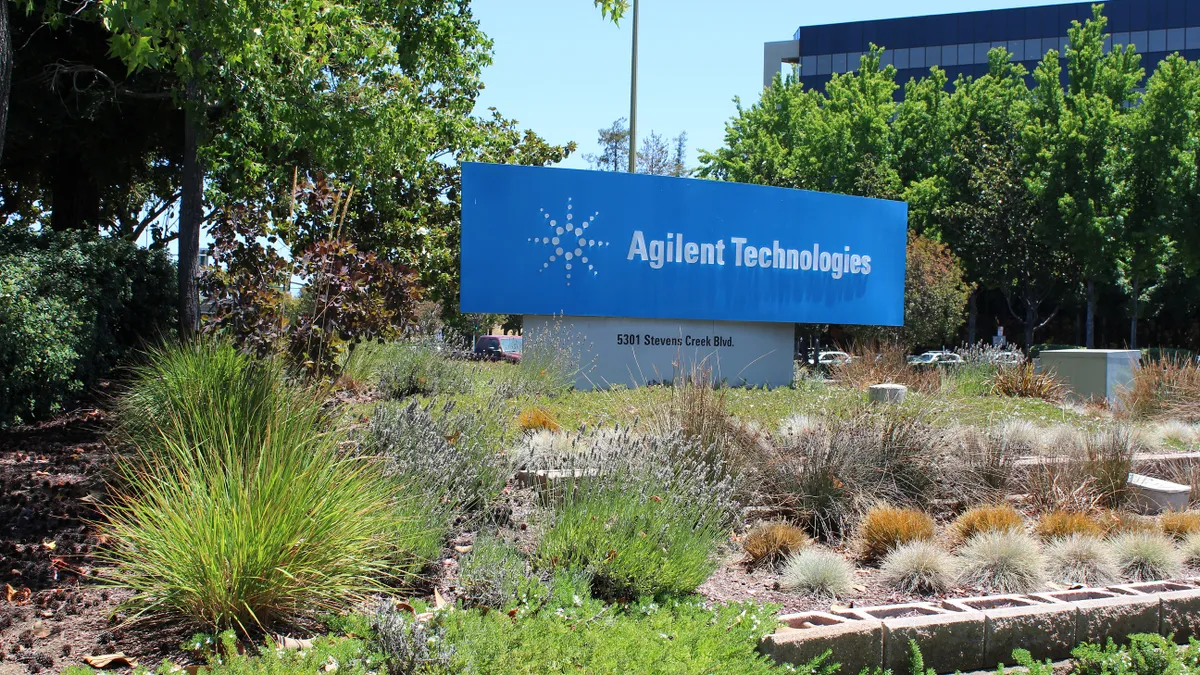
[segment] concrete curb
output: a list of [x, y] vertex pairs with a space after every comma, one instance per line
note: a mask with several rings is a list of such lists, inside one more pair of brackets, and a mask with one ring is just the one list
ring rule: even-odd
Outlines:
[[948, 599], [936, 604], [924, 602], [784, 615], [781, 620], [785, 625], [762, 641], [759, 650], [781, 663], [802, 665], [827, 651], [832, 651], [830, 662], [841, 663], [843, 673], [857, 673], [866, 668], [887, 668], [903, 673], [908, 664], [910, 639], [917, 642], [927, 667], [941, 673], [989, 670], [1001, 663], [1012, 664], [1012, 651], [1017, 648], [1027, 649], [1035, 659], [1065, 660], [1076, 645], [1086, 642], [1104, 644], [1108, 638], [1124, 644], [1132, 633], [1171, 635], [1181, 644], [1200, 633], [1200, 580], [1189, 579], [1187, 583], [1176, 581], [1151, 582], [1018, 595], [1001, 595]]

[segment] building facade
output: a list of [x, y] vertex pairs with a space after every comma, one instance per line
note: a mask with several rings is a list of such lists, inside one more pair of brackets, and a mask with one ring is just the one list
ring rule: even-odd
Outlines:
[[[1073, 20], [1083, 21], [1091, 16], [1091, 2], [1064, 4], [799, 27], [791, 40], [765, 43], [763, 78], [765, 87], [789, 63], [806, 87], [823, 88], [833, 75], [856, 70], [861, 56], [873, 44], [885, 48], [883, 63], [896, 66], [898, 83], [925, 76], [935, 64], [945, 70], [951, 83], [960, 75], [976, 78], [988, 72], [987, 52], [994, 47], [1003, 46], [1031, 71], [1050, 48], [1064, 54], [1068, 29]], [[1149, 75], [1156, 63], [1175, 51], [1191, 60], [1200, 59], [1200, 0], [1111, 0], [1103, 5], [1108, 20], [1109, 44], [1134, 44]]]

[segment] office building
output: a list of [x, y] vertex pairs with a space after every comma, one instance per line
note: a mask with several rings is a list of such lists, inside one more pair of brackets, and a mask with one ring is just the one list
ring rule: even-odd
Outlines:
[[[898, 84], [927, 75], [934, 64], [945, 70], [951, 83], [960, 75], [979, 77], [987, 72], [987, 54], [992, 47], [1003, 46], [1031, 71], [1049, 49], [1065, 50], [1068, 29], [1073, 20], [1083, 21], [1091, 16], [1091, 2], [1063, 4], [798, 27], [791, 40], [765, 43], [763, 80], [766, 87], [786, 63], [798, 68], [799, 77], [806, 87], [822, 88], [833, 75], [857, 69], [862, 54], [875, 44], [885, 48], [882, 62], [896, 66]], [[1175, 51], [1191, 60], [1200, 59], [1200, 0], [1111, 0], [1103, 4], [1108, 21], [1109, 44], [1133, 44], [1141, 55], [1148, 75], [1156, 63]]]

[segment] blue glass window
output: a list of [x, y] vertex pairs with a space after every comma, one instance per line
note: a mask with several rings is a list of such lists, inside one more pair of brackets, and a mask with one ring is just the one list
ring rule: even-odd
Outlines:
[[1181, 51], [1186, 48], [1185, 28], [1172, 28], [1167, 31], [1167, 50], [1171, 52]]
[[1149, 52], [1148, 45], [1148, 31], [1134, 31], [1130, 33], [1130, 44], [1133, 44], [1138, 52], [1145, 53]]
[[941, 47], [941, 59], [938, 65], [947, 66], [954, 66], [958, 64], [958, 49], [956, 45], [946, 45]]
[[803, 56], [801, 62], [801, 76], [808, 76], [815, 75], [817, 70], [817, 58], [815, 55]]
[[843, 53], [832, 55], [832, 73], [843, 73], [847, 71], [847, 55]]
[[905, 70], [910, 67], [909, 56], [909, 49], [900, 49], [896, 50], [889, 50], [889, 53], [893, 54], [894, 63], [898, 70]]
[[1040, 39], [1026, 39], [1024, 45], [1025, 59], [1032, 60], [1040, 59], [1044, 54], [1042, 48]]
[[1148, 32], [1148, 50], [1152, 52], [1164, 52], [1167, 50], [1166, 43], [1166, 29], [1160, 29], [1158, 30], [1152, 30]]
[[1022, 61], [1025, 59], [1024, 50], [1024, 40], [1015, 40], [1007, 42], [1007, 50], [1013, 55], [1011, 60], [1018, 61]]
[[910, 50], [910, 68], [915, 69], [922, 69], [926, 67], [926, 51], [924, 47], [915, 47]]
[[1112, 33], [1111, 37], [1112, 39], [1112, 43], [1118, 45], [1124, 45], [1129, 44], [1130, 38], [1130, 34], [1127, 32], [1121, 32], [1119, 33]]
[[829, 75], [832, 71], [832, 55], [825, 54], [825, 55], [817, 55], [817, 62], [816, 75]]
[[988, 63], [988, 59], [987, 55], [990, 49], [990, 43], [976, 43], [974, 46], [974, 57], [973, 59], [974, 63]]
[[1188, 27], [1186, 30], [1186, 48], [1189, 50], [1196, 49], [1200, 49], [1200, 27]]

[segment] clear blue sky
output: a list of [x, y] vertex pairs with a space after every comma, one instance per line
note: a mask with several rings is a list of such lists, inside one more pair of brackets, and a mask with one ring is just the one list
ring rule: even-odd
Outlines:
[[[890, 0], [641, 0], [640, 21], [638, 131], [641, 138], [652, 129], [668, 137], [687, 131], [692, 166], [699, 148], [713, 149], [723, 144], [724, 124], [736, 110], [732, 99], [739, 95], [746, 106], [755, 101], [761, 88], [763, 42], [790, 39], [798, 26], [858, 20], [1062, 3], [1054, 0]], [[588, 165], [581, 155], [596, 151], [596, 130], [629, 113], [629, 59], [631, 27], [627, 19], [618, 26], [603, 20], [591, 0], [476, 0], [472, 6], [483, 29], [494, 41], [494, 64], [484, 72], [485, 87], [477, 113], [493, 107], [555, 143], [577, 142], [580, 148], [563, 166], [583, 168]]]

